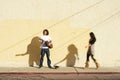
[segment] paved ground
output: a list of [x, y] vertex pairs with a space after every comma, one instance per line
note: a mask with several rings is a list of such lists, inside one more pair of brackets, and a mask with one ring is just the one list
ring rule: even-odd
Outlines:
[[112, 68], [101, 68], [97, 69], [97, 70], [93, 68], [87, 69], [82, 68], [78, 67], [61, 67], [57, 69], [50, 69], [46, 67], [44, 67], [39, 69], [36, 67], [32, 67], [16, 68], [2, 68], [1, 66], [0, 71], [0, 80], [120, 80], [120, 67]]

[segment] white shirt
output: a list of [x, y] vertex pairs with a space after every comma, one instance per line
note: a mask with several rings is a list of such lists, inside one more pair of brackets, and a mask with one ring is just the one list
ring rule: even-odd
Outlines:
[[53, 42], [52, 41], [52, 40], [50, 36], [46, 35], [42, 35], [40, 38], [40, 39], [42, 43], [41, 48], [44, 49], [48, 49], [48, 48], [45, 43], [45, 41]]

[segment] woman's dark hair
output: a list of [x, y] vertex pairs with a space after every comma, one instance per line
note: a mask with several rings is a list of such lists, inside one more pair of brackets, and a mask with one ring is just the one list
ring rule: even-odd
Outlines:
[[91, 38], [95, 38], [95, 36], [93, 32], [90, 32], [90, 36]]
[[48, 33], [45, 35], [49, 35], [49, 31], [46, 29], [44, 29], [43, 31], [43, 35], [46, 31]]
[[89, 44], [93, 45], [96, 41], [96, 40], [95, 36], [93, 32], [91, 32], [89, 33], [90, 37]]

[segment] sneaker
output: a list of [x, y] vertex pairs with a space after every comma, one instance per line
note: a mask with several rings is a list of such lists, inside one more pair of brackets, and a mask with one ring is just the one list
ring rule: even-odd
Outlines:
[[51, 69], [55, 69], [51, 66], [47, 66]]

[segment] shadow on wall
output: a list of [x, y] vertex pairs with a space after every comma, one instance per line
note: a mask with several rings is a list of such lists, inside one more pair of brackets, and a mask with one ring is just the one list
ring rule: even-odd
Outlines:
[[[78, 56], [78, 50], [74, 44], [72, 44], [68, 46], [68, 53], [65, 58], [60, 61], [53, 66], [55, 66], [60, 63], [66, 60], [66, 66], [69, 67], [74, 67], [76, 60], [77, 59], [79, 59]], [[77, 58], [76, 57], [77, 55]]]
[[40, 45], [39, 37], [34, 37], [31, 42], [27, 47], [27, 49], [26, 53], [20, 54], [16, 54], [16, 56], [24, 56], [28, 54], [29, 56], [29, 62], [28, 62], [30, 67], [33, 67], [35, 62], [36, 65], [39, 65], [40, 57], [41, 48], [40, 50], [41, 43]]

